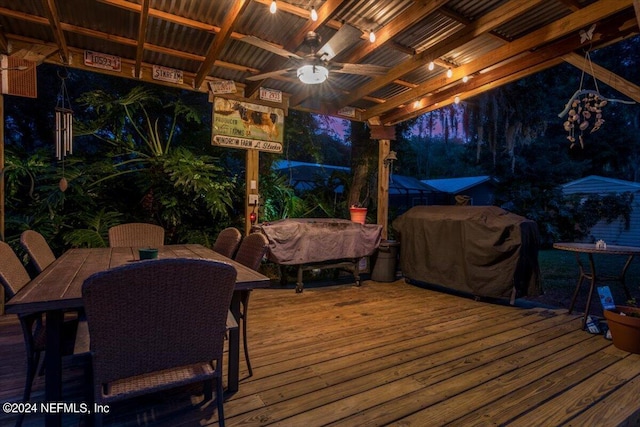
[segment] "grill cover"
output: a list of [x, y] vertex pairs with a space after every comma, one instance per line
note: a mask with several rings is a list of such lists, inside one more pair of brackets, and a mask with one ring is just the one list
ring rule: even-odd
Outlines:
[[297, 265], [351, 258], [358, 258], [371, 255], [379, 245], [381, 238], [382, 225], [372, 224], [362, 224], [342, 219], [326, 218], [308, 218], [304, 219], [287, 219], [258, 224], [254, 228], [265, 234], [269, 242], [269, 259], [279, 264], [286, 265]]
[[511, 296], [512, 288], [516, 288], [516, 297], [540, 295], [538, 255], [539, 235], [536, 223], [523, 217], [493, 206], [416, 206], [392, 222], [393, 228], [399, 233], [401, 242], [400, 265], [406, 279], [438, 285], [478, 296], [502, 298]]

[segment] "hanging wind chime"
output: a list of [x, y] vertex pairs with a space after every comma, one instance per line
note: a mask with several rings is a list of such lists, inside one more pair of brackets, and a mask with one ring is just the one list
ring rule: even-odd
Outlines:
[[73, 112], [71, 108], [70, 100], [66, 85], [66, 80], [67, 76], [62, 76], [58, 74], [61, 80], [61, 87], [57, 99], [57, 103], [55, 109], [55, 129], [56, 151], [56, 158], [62, 162], [62, 177], [59, 183], [59, 188], [63, 193], [67, 188], [68, 184], [64, 175], [65, 169], [65, 158], [69, 155], [73, 154]]

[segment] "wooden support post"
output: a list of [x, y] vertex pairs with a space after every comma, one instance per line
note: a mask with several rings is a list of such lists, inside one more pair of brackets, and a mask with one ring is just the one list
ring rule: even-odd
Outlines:
[[251, 196], [258, 197], [259, 193], [259, 151], [254, 149], [247, 150], [246, 163], [246, 186], [245, 209], [245, 236], [251, 233], [251, 226], [250, 215], [254, 210], [257, 216], [259, 212], [259, 205], [249, 204]]
[[388, 207], [389, 187], [389, 174], [391, 165], [386, 166], [384, 160], [390, 152], [390, 140], [386, 139], [380, 139], [379, 142], [378, 167], [378, 180], [377, 203], [377, 223], [382, 225], [382, 239], [387, 239], [388, 235], [388, 215], [389, 211]]

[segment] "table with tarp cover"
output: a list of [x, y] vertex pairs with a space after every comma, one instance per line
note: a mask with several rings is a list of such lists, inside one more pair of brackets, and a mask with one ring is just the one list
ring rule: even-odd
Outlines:
[[416, 206], [393, 221], [393, 228], [399, 235], [400, 245], [400, 267], [406, 279], [440, 286], [480, 297], [511, 298], [512, 303], [516, 297], [540, 295], [540, 287], [538, 257], [539, 234], [536, 222], [493, 206]]
[[286, 219], [258, 224], [253, 228], [265, 235], [269, 242], [269, 249], [268, 256], [269, 260], [281, 266], [297, 266], [296, 292], [303, 292], [302, 272], [306, 270], [328, 268], [340, 268], [345, 269], [353, 273], [356, 285], [360, 284], [360, 271], [359, 262], [361, 258], [372, 255], [381, 241], [382, 226], [374, 224], [362, 224], [343, 219], [327, 218], [307, 218], [303, 219]]

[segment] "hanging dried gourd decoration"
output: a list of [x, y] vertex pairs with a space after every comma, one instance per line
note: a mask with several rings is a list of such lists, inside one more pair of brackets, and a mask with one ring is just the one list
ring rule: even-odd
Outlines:
[[59, 189], [63, 192], [67, 189], [68, 183], [65, 177], [65, 159], [68, 155], [73, 154], [73, 113], [66, 85], [66, 80], [67, 76], [62, 76], [58, 73], [61, 80], [61, 87], [57, 99], [57, 103], [55, 109], [55, 129], [56, 151], [56, 158], [62, 162], [62, 177], [59, 183]]
[[[567, 138], [570, 142], [570, 148], [574, 147], [577, 141], [583, 149], [585, 132], [593, 133], [600, 129], [605, 121], [603, 117], [603, 107], [610, 102], [617, 102], [629, 104], [633, 104], [634, 102], [606, 98], [600, 94], [595, 74], [588, 49], [585, 50], [584, 63], [579, 88], [565, 105], [565, 109], [558, 115], [561, 118], [568, 114], [567, 118], [563, 124], [564, 130], [568, 132]], [[595, 28], [595, 24], [590, 27], [588, 31], [580, 30], [581, 42], [591, 41]], [[584, 80], [587, 67], [592, 77], [595, 90], [584, 89]]]

